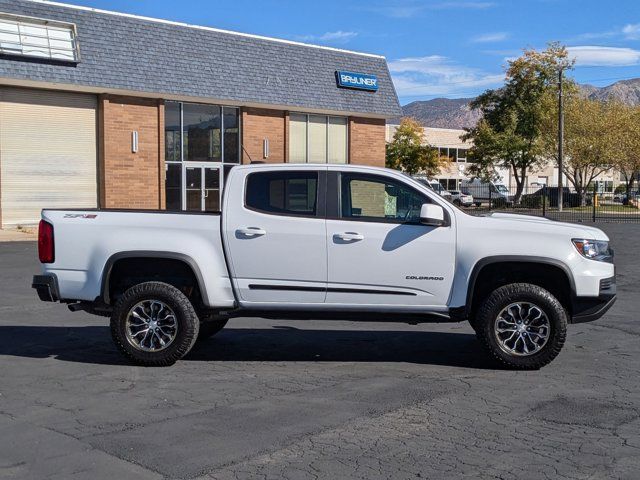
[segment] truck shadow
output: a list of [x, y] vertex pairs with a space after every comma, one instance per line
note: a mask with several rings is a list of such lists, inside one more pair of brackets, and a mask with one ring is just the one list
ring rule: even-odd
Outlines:
[[[497, 369], [501, 368], [485, 354], [474, 335], [465, 333], [383, 330], [325, 330], [301, 329], [277, 325], [271, 328], [226, 328], [217, 335], [198, 344], [183, 361], [256, 362], [382, 362], [425, 364], [480, 369]], [[58, 360], [88, 364], [127, 365], [127, 360], [114, 348], [108, 326], [57, 327], [43, 326], [0, 326], [0, 355], [42, 359], [52, 357]]]

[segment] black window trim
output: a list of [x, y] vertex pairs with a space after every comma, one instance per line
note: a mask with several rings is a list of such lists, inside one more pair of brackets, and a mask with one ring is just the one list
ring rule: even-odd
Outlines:
[[[258, 171], [249, 173], [244, 180], [244, 185], [243, 204], [245, 209], [267, 215], [275, 216], [288, 217], [319, 219], [326, 219], [326, 194], [327, 174], [326, 170], [296, 169], [285, 169], [287, 170], [277, 171], [272, 170], [266, 171]], [[247, 203], [248, 181], [252, 175], [260, 174], [273, 173], [289, 174], [293, 173], [302, 174], [306, 174], [315, 173], [317, 177], [316, 200], [316, 210], [315, 215], [288, 213], [278, 213], [251, 207]]]
[[[364, 217], [342, 217], [342, 175], [345, 174], [365, 179], [368, 178], [378, 181], [393, 181], [401, 184], [405, 187], [426, 200], [424, 203], [439, 204], [422, 192], [421, 192], [411, 185], [393, 177], [383, 175], [360, 172], [334, 171], [336, 172], [329, 172], [329, 176], [328, 184], [330, 188], [327, 190], [328, 199], [337, 199], [336, 205], [330, 200], [328, 200], [327, 211], [327, 220], [335, 220], [373, 223], [379, 223], [399, 225], [423, 225], [418, 221], [412, 222], [386, 218]], [[445, 214], [445, 226], [450, 225], [449, 212], [443, 207]]]

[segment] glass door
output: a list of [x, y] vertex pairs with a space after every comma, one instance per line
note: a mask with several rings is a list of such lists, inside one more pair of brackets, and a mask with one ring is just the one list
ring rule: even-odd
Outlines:
[[214, 167], [207, 165], [185, 165], [183, 178], [185, 179], [184, 190], [184, 200], [185, 210], [190, 211], [198, 211], [217, 212], [220, 208], [221, 193], [220, 184], [220, 167]]
[[203, 189], [204, 193], [203, 204], [203, 211], [212, 212], [220, 211], [221, 192], [220, 185], [220, 168], [203, 167], [204, 174]]

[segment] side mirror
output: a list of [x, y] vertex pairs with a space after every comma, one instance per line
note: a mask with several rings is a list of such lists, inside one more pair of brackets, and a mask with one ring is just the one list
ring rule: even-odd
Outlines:
[[444, 210], [440, 205], [434, 204], [423, 204], [421, 208], [420, 215], [420, 221], [423, 225], [439, 227], [445, 225], [445, 214]]

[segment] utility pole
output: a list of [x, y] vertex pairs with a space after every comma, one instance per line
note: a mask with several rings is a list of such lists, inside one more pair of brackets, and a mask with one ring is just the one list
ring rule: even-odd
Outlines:
[[559, 73], [559, 83], [558, 106], [558, 208], [561, 213], [563, 209], [563, 149], [564, 127], [563, 102], [563, 66], [560, 66]]

